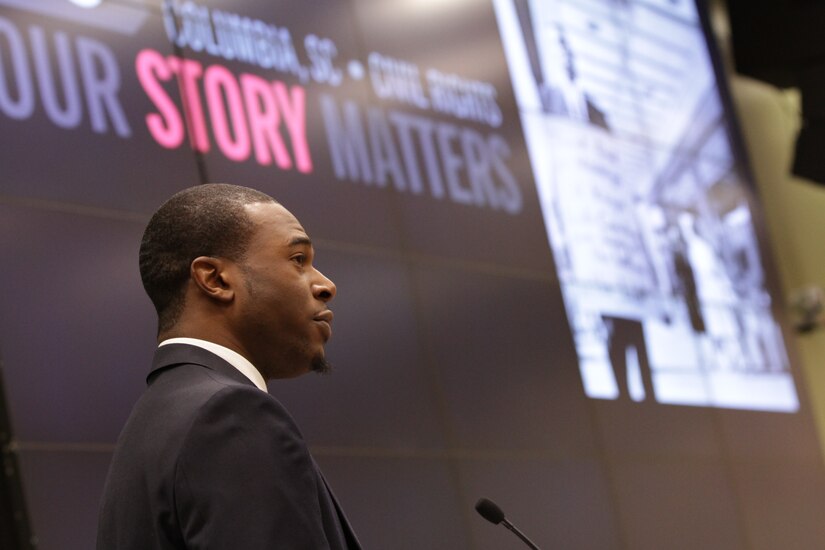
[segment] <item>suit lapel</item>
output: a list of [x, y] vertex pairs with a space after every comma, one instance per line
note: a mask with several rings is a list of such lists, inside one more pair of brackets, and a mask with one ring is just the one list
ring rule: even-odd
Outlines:
[[236, 368], [215, 354], [197, 346], [176, 343], [161, 346], [156, 350], [151, 371], [147, 377], [147, 384], [160, 372], [181, 364], [195, 364], [220, 373], [238, 382], [255, 386], [255, 384]]
[[[220, 373], [235, 381], [257, 387], [251, 380], [229, 363], [209, 351], [199, 347], [187, 344], [168, 344], [158, 348], [155, 353], [152, 369], [147, 378], [148, 383], [161, 372], [179, 365], [197, 365]], [[313, 466], [318, 477], [323, 486], [323, 490], [332, 506], [348, 550], [360, 550], [361, 547], [344, 513], [316, 462], [312, 457]]]
[[313, 465], [318, 476], [323, 485], [327, 495], [332, 503], [335, 512], [346, 543], [347, 550], [359, 550], [361, 546], [355, 534], [335, 496], [331, 488], [327, 482], [320, 468], [312, 457]]

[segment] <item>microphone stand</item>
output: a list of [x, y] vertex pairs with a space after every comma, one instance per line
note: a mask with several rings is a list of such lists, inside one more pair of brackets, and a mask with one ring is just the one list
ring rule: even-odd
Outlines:
[[539, 550], [541, 549], [537, 546], [518, 529], [511, 522], [505, 518], [501, 522], [503, 525], [517, 536], [529, 547], [533, 550]]

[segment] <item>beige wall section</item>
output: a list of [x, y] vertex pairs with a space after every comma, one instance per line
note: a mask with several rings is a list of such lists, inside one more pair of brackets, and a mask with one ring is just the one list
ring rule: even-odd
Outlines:
[[[792, 176], [791, 171], [796, 135], [799, 125], [799, 95], [793, 92], [782, 91], [768, 84], [740, 76], [732, 76], [731, 89], [768, 224], [769, 237], [786, 299], [794, 290], [810, 285], [825, 286], [825, 185], [820, 185]], [[794, 340], [801, 360], [809, 399], [818, 429], [820, 444], [825, 458], [825, 326], [812, 332], [796, 336]]]

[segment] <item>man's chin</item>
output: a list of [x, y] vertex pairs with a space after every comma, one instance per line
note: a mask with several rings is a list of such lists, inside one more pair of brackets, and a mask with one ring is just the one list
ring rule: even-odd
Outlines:
[[312, 361], [310, 369], [313, 372], [319, 374], [330, 374], [332, 371], [332, 365], [328, 362], [324, 356], [316, 356]]

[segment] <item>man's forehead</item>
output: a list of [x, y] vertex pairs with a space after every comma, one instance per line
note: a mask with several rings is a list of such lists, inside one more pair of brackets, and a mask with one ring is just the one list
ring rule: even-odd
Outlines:
[[295, 216], [279, 203], [273, 202], [259, 202], [245, 205], [244, 207], [251, 221], [259, 228], [271, 234], [276, 233], [289, 244], [311, 244], [306, 232]]

